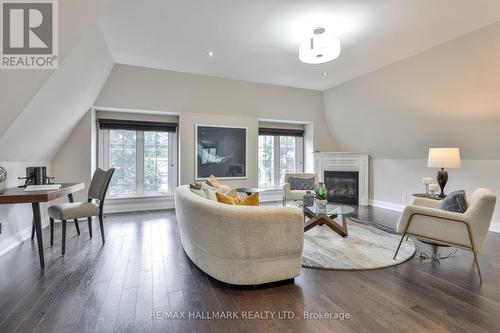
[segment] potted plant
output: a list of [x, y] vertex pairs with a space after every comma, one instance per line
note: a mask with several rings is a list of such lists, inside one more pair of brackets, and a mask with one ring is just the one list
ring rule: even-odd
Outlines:
[[316, 205], [320, 211], [326, 211], [327, 199], [327, 192], [325, 187], [323, 183], [320, 183], [316, 189], [315, 190], [314, 196], [316, 200]]

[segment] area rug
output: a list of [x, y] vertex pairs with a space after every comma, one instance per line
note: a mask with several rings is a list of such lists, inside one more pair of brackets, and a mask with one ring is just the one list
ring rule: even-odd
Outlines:
[[411, 240], [403, 242], [399, 251], [397, 258], [393, 259], [394, 253], [402, 236], [389, 233], [372, 226], [365, 224], [348, 221], [348, 236], [343, 238], [326, 226], [317, 226], [304, 233], [304, 247], [302, 261], [302, 267], [338, 270], [367, 270], [388, 267], [402, 263], [413, 257], [416, 251], [415, 246]]

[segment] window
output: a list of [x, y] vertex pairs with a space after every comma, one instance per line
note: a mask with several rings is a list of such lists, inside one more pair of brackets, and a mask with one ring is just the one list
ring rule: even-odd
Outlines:
[[284, 177], [286, 173], [303, 172], [303, 131], [297, 130], [269, 129], [265, 128], [259, 129], [258, 152], [258, 179], [259, 187], [278, 187], [283, 185], [284, 181]]
[[109, 187], [109, 192], [111, 197], [128, 196], [139, 196], [172, 192], [177, 184], [177, 151], [176, 147], [177, 137], [176, 132], [168, 131], [158, 127], [138, 126], [110, 125], [104, 121], [100, 122], [100, 152], [99, 165], [105, 169], [113, 167], [115, 171]]

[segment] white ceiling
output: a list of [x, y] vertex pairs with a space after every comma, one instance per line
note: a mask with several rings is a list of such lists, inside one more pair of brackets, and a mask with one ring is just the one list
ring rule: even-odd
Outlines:
[[[329, 88], [443, 43], [500, 20], [500, 0], [441, 0], [437, 1], [407, 0], [332, 0], [328, 1], [260, 0], [243, 1], [227, 0], [116, 0], [102, 17], [101, 24], [104, 35], [114, 59], [118, 63], [282, 85], [322, 90]], [[320, 65], [305, 65], [298, 61], [298, 47], [311, 30], [321, 25], [339, 37], [342, 43], [342, 52], [339, 58], [329, 63]], [[216, 54], [212, 57], [206, 55], [209, 50]]]

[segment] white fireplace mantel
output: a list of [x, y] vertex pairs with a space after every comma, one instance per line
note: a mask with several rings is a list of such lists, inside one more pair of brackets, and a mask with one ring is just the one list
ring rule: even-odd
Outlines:
[[314, 170], [319, 176], [321, 182], [324, 182], [324, 171], [355, 171], [359, 172], [359, 187], [358, 191], [359, 195], [359, 205], [367, 206], [369, 202], [369, 162], [370, 152], [314, 152]]

